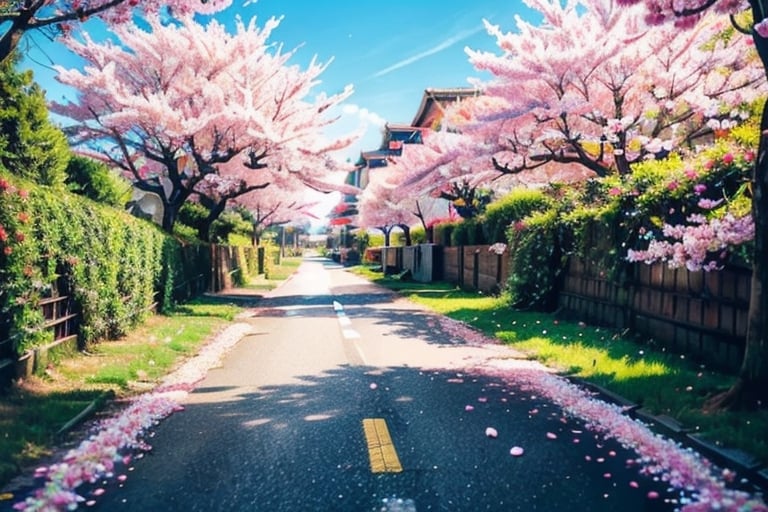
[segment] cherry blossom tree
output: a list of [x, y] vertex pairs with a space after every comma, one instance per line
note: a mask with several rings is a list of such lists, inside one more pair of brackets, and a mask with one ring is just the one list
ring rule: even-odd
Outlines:
[[[471, 140], [458, 132], [438, 131], [428, 131], [423, 134], [423, 144], [411, 144], [404, 148], [401, 155], [392, 162], [392, 172], [388, 174], [389, 184], [383, 184], [395, 194], [393, 202], [409, 202], [412, 198], [439, 199], [455, 204], [462, 217], [471, 217], [478, 213], [477, 207], [482, 194], [480, 188], [499, 175], [489, 166], [487, 158], [469, 159]], [[429, 205], [425, 203], [408, 207], [417, 211]], [[422, 225], [426, 226], [430, 223], [429, 219], [422, 218]], [[477, 151], [477, 147], [472, 147], [472, 151]]]
[[[735, 407], [751, 407], [768, 402], [768, 308], [768, 108], [764, 108], [760, 128], [760, 140], [752, 178], [752, 216], [755, 227], [752, 279], [745, 352], [737, 383], [724, 394], [713, 397], [707, 405], [712, 409]], [[749, 37], [741, 39], [752, 41], [763, 65], [763, 80], [768, 74], [768, 2], [760, 0], [621, 0], [624, 5], [641, 5], [641, 14], [647, 23], [658, 25], [670, 25], [677, 29], [679, 37], [684, 38], [688, 29], [695, 29], [709, 11], [729, 14], [735, 28]], [[752, 16], [748, 23], [739, 14], [745, 11]]]
[[312, 61], [305, 70], [287, 64], [293, 54], [266, 42], [279, 20], [271, 19], [260, 29], [253, 18], [247, 25], [240, 20], [233, 35], [215, 20], [204, 26], [185, 16], [176, 24], [163, 24], [157, 16], [149, 16], [147, 31], [130, 24], [113, 28], [121, 43], [95, 43], [86, 33], [82, 42], [68, 39], [66, 45], [88, 62], [83, 70], [58, 68], [58, 80], [81, 91], [75, 103], [52, 103], [52, 110], [75, 121], [68, 129], [72, 142], [81, 152], [100, 159], [121, 170], [141, 190], [156, 194], [163, 200], [163, 229], [172, 230], [178, 210], [194, 194], [203, 197], [214, 213], [222, 211], [230, 199], [270, 186], [297, 179], [314, 189], [336, 190], [332, 176], [335, 170], [343, 171], [329, 155], [353, 142], [355, 135], [329, 140], [323, 137], [324, 130], [338, 119], [327, 115], [327, 110], [343, 101], [352, 93], [351, 85], [336, 95], [310, 94], [327, 65]]
[[390, 245], [390, 237], [393, 230], [399, 227], [403, 232], [406, 239], [406, 245], [411, 245], [410, 232], [410, 227], [414, 222], [415, 218], [411, 212], [399, 203], [396, 189], [387, 185], [386, 180], [387, 171], [371, 173], [369, 183], [358, 197], [358, 212], [353, 221], [354, 224], [362, 228], [379, 230], [384, 234], [386, 247]]
[[[394, 228], [400, 228], [405, 236], [405, 245], [411, 245], [411, 227], [419, 223], [428, 234], [433, 221], [448, 214], [448, 205], [446, 201], [438, 197], [422, 194], [412, 193], [402, 184], [409, 176], [403, 172], [403, 166], [398, 163], [399, 157], [393, 159], [387, 166], [370, 173], [368, 184], [358, 198], [358, 213], [355, 219], [355, 224], [363, 228], [377, 229], [384, 233], [385, 245], [389, 245], [390, 235]], [[408, 149], [418, 146], [418, 144], [409, 144]]]
[[627, 174], [633, 162], [665, 156], [672, 148], [693, 147], [701, 137], [712, 133], [706, 123], [710, 116], [719, 115], [726, 104], [729, 112], [765, 93], [759, 65], [744, 38], [730, 37], [723, 18], [710, 17], [695, 29], [682, 34], [672, 27], [649, 27], [638, 17], [638, 11], [609, 0], [583, 0], [563, 3], [558, 0], [526, 0], [526, 4], [540, 12], [544, 20], [539, 26], [517, 19], [517, 32], [506, 32], [486, 22], [488, 33], [496, 39], [500, 54], [467, 50], [471, 62], [477, 69], [491, 72], [495, 79], [480, 86], [494, 101], [470, 99], [455, 106], [446, 117], [464, 133], [492, 148], [494, 169], [507, 174], [540, 168], [551, 162], [580, 164], [598, 176], [616, 172]]
[[50, 37], [67, 34], [74, 24], [78, 24], [92, 17], [98, 17], [110, 24], [119, 24], [132, 21], [133, 15], [138, 13], [149, 14], [165, 11], [178, 15], [182, 15], [194, 13], [211, 14], [222, 10], [231, 4], [231, 0], [172, 0], [168, 1], [150, 0], [5, 0], [0, 3], [0, 61], [5, 61], [18, 46], [24, 34], [32, 30], [43, 31]]
[[276, 186], [269, 190], [256, 190], [243, 195], [235, 199], [232, 206], [246, 209], [249, 213], [253, 228], [253, 236], [252, 240], [254, 245], [259, 245], [263, 232], [270, 227], [292, 223], [302, 223], [318, 217], [313, 211], [320, 203], [306, 195], [298, 194], [293, 191], [287, 191]]

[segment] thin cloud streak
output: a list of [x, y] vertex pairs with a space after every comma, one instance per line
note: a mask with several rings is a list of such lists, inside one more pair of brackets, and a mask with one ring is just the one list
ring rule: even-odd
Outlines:
[[483, 27], [479, 27], [470, 31], [464, 31], [440, 43], [434, 47], [425, 51], [402, 60], [390, 66], [379, 71], [372, 75], [373, 78], [377, 78], [414, 63], [448, 48], [461, 41], [485, 29]]

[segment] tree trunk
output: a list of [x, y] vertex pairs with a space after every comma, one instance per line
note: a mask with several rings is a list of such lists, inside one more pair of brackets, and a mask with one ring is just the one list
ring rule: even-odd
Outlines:
[[198, 237], [203, 241], [210, 242], [211, 226], [216, 221], [226, 208], [227, 198], [215, 203], [209, 200], [204, 200], [204, 196], [201, 196], [201, 204], [208, 208], [209, 212], [206, 218], [201, 223], [198, 229]]
[[38, 9], [28, 9], [19, 9], [18, 16], [14, 18], [7, 30], [0, 38], [0, 62], [5, 62], [15, 51], [23, 35], [30, 27], [30, 22]]
[[388, 226], [383, 226], [385, 227], [381, 227], [377, 228], [380, 229], [384, 235], [385, 238], [384, 243], [385, 246], [388, 247], [390, 246], [390, 236], [391, 230], [392, 228]]
[[403, 230], [405, 241], [405, 246], [411, 246], [412, 244], [412, 240], [411, 235], [410, 228], [408, 225], [402, 224], [398, 226]]
[[162, 227], [164, 231], [168, 233], [172, 233], [179, 207], [174, 207], [174, 205], [169, 202], [164, 201], [163, 215], [162, 222]]
[[[755, 231], [751, 289], [744, 357], [737, 381], [729, 390], [708, 400], [704, 408], [711, 411], [727, 408], [734, 409], [753, 409], [768, 404], [768, 323], [765, 318], [768, 313], [768, 296], [764, 293], [768, 286], [768, 248], [765, 243], [768, 233], [768, 181], [768, 105], [764, 105], [760, 127], [761, 133], [756, 161], [753, 171], [752, 188], [752, 214], [755, 225]], [[768, 41], [757, 34], [753, 33], [756, 48], [768, 75]]]

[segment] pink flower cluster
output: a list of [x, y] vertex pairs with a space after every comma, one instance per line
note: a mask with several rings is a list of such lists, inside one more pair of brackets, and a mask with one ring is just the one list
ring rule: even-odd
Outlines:
[[498, 255], [503, 255], [507, 248], [507, 246], [505, 243], [496, 243], [488, 247], [489, 252], [492, 252]]
[[628, 250], [627, 260], [633, 262], [644, 262], [649, 264], [659, 261], [667, 262], [669, 268], [679, 268], [684, 266], [692, 271], [712, 271], [721, 267], [721, 263], [717, 258], [725, 254], [731, 248], [753, 240], [755, 227], [751, 214], [738, 218], [729, 213], [721, 218], [708, 219], [702, 215], [693, 215], [688, 218], [690, 225], [664, 225], [662, 234], [670, 240], [652, 240], [646, 250]]

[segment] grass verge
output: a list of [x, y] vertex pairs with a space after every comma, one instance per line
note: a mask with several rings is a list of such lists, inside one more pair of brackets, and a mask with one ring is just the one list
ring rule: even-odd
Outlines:
[[713, 371], [705, 366], [639, 340], [627, 339], [616, 331], [562, 320], [551, 314], [517, 311], [508, 306], [504, 298], [462, 291], [446, 283], [425, 284], [403, 281], [357, 266], [354, 271], [381, 285], [396, 291], [436, 312], [467, 323], [487, 335], [494, 337], [565, 375], [576, 377], [600, 386], [638, 404], [653, 414], [671, 417], [712, 443], [728, 448], [742, 450], [768, 465], [768, 408], [750, 412], [731, 411], [708, 414], [702, 413], [702, 405], [707, 398], [729, 387], [735, 377]]

